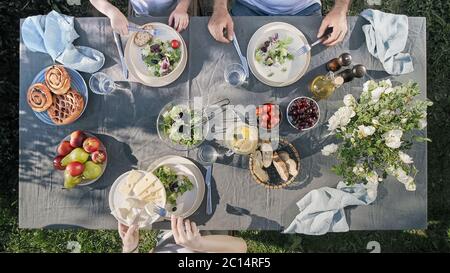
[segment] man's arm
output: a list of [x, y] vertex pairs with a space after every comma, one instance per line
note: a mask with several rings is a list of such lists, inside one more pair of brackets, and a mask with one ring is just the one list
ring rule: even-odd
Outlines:
[[90, 0], [90, 2], [98, 11], [102, 13], [110, 19], [111, 23], [111, 25], [114, 31], [122, 35], [124, 35], [128, 34], [128, 21], [126, 17], [121, 13], [119, 9], [110, 3], [106, 0]]
[[[234, 25], [231, 17], [228, 11], [227, 0], [215, 0], [214, 2], [213, 13], [208, 24], [208, 28], [211, 34], [216, 40], [220, 42], [229, 43], [233, 39], [234, 33]], [[225, 37], [223, 33], [225, 28], [227, 32], [227, 37]]]
[[322, 36], [324, 32], [329, 26], [333, 27], [333, 31], [327, 39], [323, 41], [323, 44], [327, 46], [331, 46], [335, 45], [343, 40], [348, 29], [347, 22], [347, 13], [351, 4], [351, 0], [335, 0], [335, 3], [333, 7], [323, 20], [318, 32], [317, 37]]

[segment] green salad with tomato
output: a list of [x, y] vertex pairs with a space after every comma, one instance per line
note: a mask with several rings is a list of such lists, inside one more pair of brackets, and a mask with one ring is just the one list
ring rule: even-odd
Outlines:
[[163, 41], [159, 39], [155, 39], [150, 42], [141, 49], [142, 58], [152, 76], [159, 77], [165, 76], [171, 73], [175, 69], [179, 62], [181, 58], [181, 54], [180, 43], [178, 40], [167, 41]]

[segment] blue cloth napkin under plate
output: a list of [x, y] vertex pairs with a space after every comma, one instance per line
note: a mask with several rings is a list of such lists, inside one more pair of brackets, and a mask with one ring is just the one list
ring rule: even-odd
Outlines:
[[347, 232], [349, 228], [346, 218], [344, 208], [348, 206], [361, 205], [367, 205], [371, 203], [376, 199], [378, 183], [356, 184], [352, 186], [348, 186], [343, 182], [339, 182], [336, 189], [328, 187], [324, 187], [313, 190], [303, 197], [297, 204], [300, 212], [293, 221], [282, 233], [300, 233], [310, 235], [321, 235], [330, 232]]
[[39, 15], [26, 18], [23, 23], [21, 28], [22, 38], [25, 45], [28, 49], [34, 52], [40, 52], [49, 54], [53, 60], [73, 69], [89, 73], [93, 73], [97, 71], [104, 65], [105, 59], [103, 53], [91, 48], [83, 46], [74, 46], [73, 43], [79, 36], [74, 28], [74, 17], [61, 14], [55, 11], [51, 11], [48, 15]]
[[412, 59], [409, 53], [401, 53], [405, 48], [408, 36], [408, 19], [406, 15], [399, 15], [381, 12], [381, 11], [370, 9], [366, 9], [359, 15], [367, 20], [370, 24], [364, 25], [362, 29], [365, 35], [367, 47], [371, 55], [372, 55], [380, 60], [386, 72], [392, 75], [397, 75], [409, 73], [414, 71]]

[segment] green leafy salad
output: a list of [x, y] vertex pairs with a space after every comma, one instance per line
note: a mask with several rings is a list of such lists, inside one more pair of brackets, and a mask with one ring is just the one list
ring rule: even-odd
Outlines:
[[184, 193], [193, 189], [193, 185], [187, 176], [181, 175], [177, 175], [177, 173], [168, 166], [161, 166], [154, 171], [153, 174], [158, 177], [164, 186], [166, 193], [167, 198], [167, 202], [173, 206], [176, 206], [176, 199], [180, 196], [184, 194]]
[[[279, 39], [278, 35], [276, 32], [273, 36], [269, 37], [269, 39], [264, 42], [262, 46], [256, 49], [255, 54], [255, 58], [257, 62], [262, 64], [266, 66], [279, 66], [285, 64], [287, 60], [294, 60], [294, 55], [288, 51], [288, 45], [292, 43], [293, 40], [291, 36], [284, 39]], [[282, 68], [282, 72], [287, 70]]]
[[175, 105], [162, 114], [163, 118], [162, 131], [164, 135], [174, 143], [187, 147], [191, 147], [198, 144], [202, 141], [202, 136], [203, 132], [202, 125], [202, 112], [190, 109], [188, 105]]
[[179, 62], [181, 58], [181, 51], [178, 40], [166, 41], [162, 41], [157, 39], [150, 42], [141, 49], [142, 58], [148, 69], [151, 74], [156, 77], [161, 77], [169, 74], [175, 69]]

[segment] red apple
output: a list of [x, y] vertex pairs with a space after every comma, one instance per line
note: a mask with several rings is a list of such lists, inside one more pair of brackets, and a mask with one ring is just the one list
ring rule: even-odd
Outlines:
[[55, 157], [53, 161], [53, 165], [55, 169], [60, 170], [64, 170], [65, 168], [66, 167], [62, 166], [61, 161], [64, 157], [63, 155], [59, 155]]
[[79, 130], [72, 132], [70, 136], [70, 145], [75, 148], [80, 147], [82, 146], [83, 142], [86, 138], [86, 136], [84, 132], [80, 130]]
[[83, 143], [83, 148], [86, 152], [91, 153], [95, 152], [96, 151], [100, 148], [100, 141], [95, 137], [88, 137]]
[[96, 151], [91, 154], [91, 158], [94, 163], [101, 164], [106, 160], [106, 153], [102, 151], [98, 150], [99, 151]]
[[74, 149], [71, 145], [69, 141], [64, 141], [58, 146], [57, 151], [58, 155], [64, 156], [68, 154]]
[[82, 174], [84, 170], [85, 169], [84, 164], [77, 162], [72, 162], [67, 165], [66, 169], [70, 175], [74, 177]]

